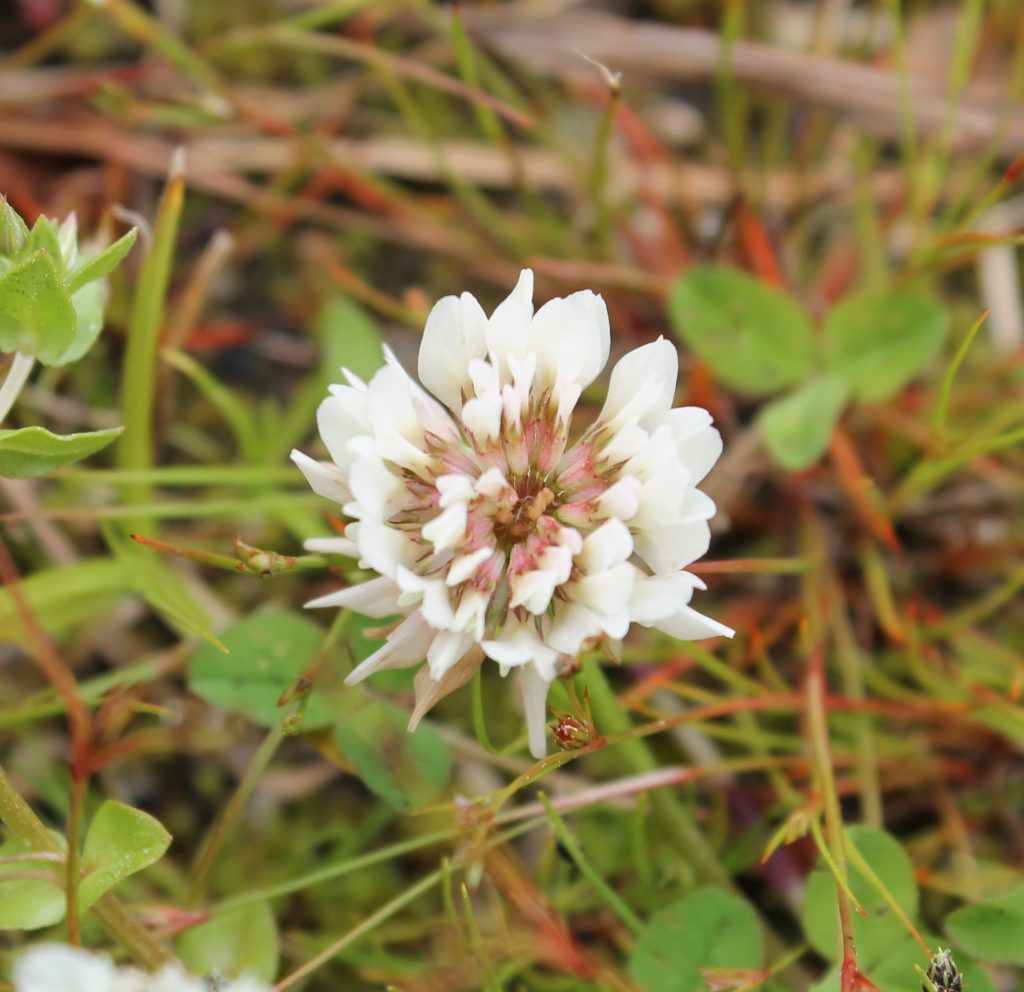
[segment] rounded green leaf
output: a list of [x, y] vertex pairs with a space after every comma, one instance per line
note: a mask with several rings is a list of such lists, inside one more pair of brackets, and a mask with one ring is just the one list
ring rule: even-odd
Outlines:
[[[311, 620], [289, 613], [266, 613], [244, 619], [222, 633], [221, 640], [229, 654], [209, 643], [197, 652], [190, 667], [188, 684], [191, 691], [213, 705], [229, 711], [238, 712], [265, 726], [271, 726], [288, 711], [277, 705], [282, 695], [307, 668], [324, 640], [324, 631]], [[307, 699], [302, 728], [308, 730], [322, 728], [332, 721], [332, 712], [321, 691], [315, 686]]]
[[[62, 866], [51, 861], [29, 861], [10, 861], [0, 865], [0, 929], [34, 930], [53, 925], [63, 919], [66, 911], [66, 899], [62, 881]], [[10, 837], [0, 847], [0, 858], [10, 858], [29, 853], [29, 847], [16, 838]], [[12, 877], [31, 873], [45, 877]], [[54, 834], [62, 844], [64, 838]]]
[[171, 842], [171, 836], [159, 821], [149, 814], [114, 800], [107, 800], [100, 806], [87, 831], [81, 861], [83, 876], [79, 884], [78, 897], [80, 910], [84, 911], [119, 882], [155, 862], [165, 853]]
[[197, 974], [219, 973], [227, 978], [238, 978], [246, 975], [265, 983], [271, 983], [276, 976], [279, 954], [279, 940], [276, 922], [269, 903], [263, 901], [216, 912], [205, 922], [187, 931], [179, 941], [177, 949], [178, 956], [187, 968]]
[[652, 992], [705, 992], [707, 987], [701, 973], [702, 968], [756, 969], [762, 966], [764, 954], [763, 939], [755, 912], [749, 904], [739, 896], [715, 888], [702, 888], [691, 893], [654, 914], [638, 937], [630, 959], [629, 973], [636, 982]]
[[[897, 904], [911, 919], [917, 914], [919, 894], [912, 864], [898, 841], [882, 830], [865, 826], [851, 826], [845, 832], [846, 844], [855, 846]], [[884, 898], [852, 864], [847, 863], [850, 888], [868, 915], [865, 919], [854, 913], [854, 935], [861, 967], [866, 969], [884, 958], [905, 936], [906, 932]], [[826, 957], [835, 958], [838, 952], [838, 919], [836, 885], [831, 873], [822, 861], [808, 878], [801, 921], [808, 942]]]
[[11, 478], [27, 478], [45, 474], [88, 457], [109, 444], [122, 433], [123, 427], [65, 435], [57, 435], [37, 425], [15, 430], [0, 430], [0, 476]]
[[335, 727], [336, 742], [367, 788], [396, 808], [405, 809], [432, 801], [442, 790], [447, 782], [451, 763], [448, 747], [437, 732], [427, 723], [421, 723], [413, 733], [407, 732], [408, 713], [399, 707], [370, 700], [362, 693], [358, 705], [351, 708]]
[[74, 337], [65, 352], [52, 365], [64, 365], [78, 360], [86, 354], [96, 341], [103, 327], [107, 293], [105, 284], [101, 282], [93, 282], [85, 285], [71, 296], [71, 302], [76, 314], [76, 327]]
[[75, 335], [77, 318], [54, 260], [46, 250], [40, 250], [10, 268], [0, 279], [0, 352], [18, 352], [33, 356], [43, 364], [53, 364], [67, 349]]
[[974, 905], [964, 907], [951, 914], [946, 921], [946, 929], [956, 942], [974, 956], [986, 961], [1005, 964], [1024, 965], [1024, 885], [1010, 892]]
[[832, 374], [813, 378], [792, 392], [767, 404], [759, 414], [758, 425], [768, 451], [779, 464], [792, 471], [802, 470], [814, 464], [824, 453], [841, 414], [848, 395], [848, 388], [842, 379]]
[[826, 367], [848, 382], [855, 397], [862, 401], [877, 401], [891, 396], [916, 375], [937, 355], [949, 331], [950, 316], [936, 301], [913, 290], [858, 292], [844, 298], [828, 313], [825, 324]]
[[793, 297], [738, 270], [713, 267], [697, 267], [689, 270], [673, 285], [667, 309], [675, 332], [697, 355], [707, 362], [721, 382], [754, 394], [768, 394], [801, 382], [817, 367], [817, 343], [808, 315]]

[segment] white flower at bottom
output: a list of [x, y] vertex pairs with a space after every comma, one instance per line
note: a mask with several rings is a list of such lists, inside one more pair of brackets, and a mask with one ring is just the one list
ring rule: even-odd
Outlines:
[[[20, 956], [14, 964], [12, 978], [15, 992], [210, 992], [211, 987], [207, 980], [190, 975], [177, 964], [168, 964], [154, 974], [147, 974], [131, 966], [119, 967], [106, 955], [63, 944], [36, 944]], [[271, 992], [270, 988], [252, 978], [245, 977], [217, 985], [218, 992]]]
[[524, 270], [514, 291], [488, 318], [471, 294], [441, 299], [428, 316], [419, 355], [419, 386], [386, 349], [384, 366], [366, 384], [345, 370], [347, 384], [332, 386], [318, 413], [318, 428], [331, 460], [321, 463], [296, 450], [291, 455], [316, 492], [339, 503], [350, 520], [343, 538], [309, 541], [310, 550], [354, 555], [379, 577], [319, 598], [306, 605], [345, 607], [372, 617], [402, 616], [381, 647], [348, 675], [351, 684], [385, 668], [427, 665], [417, 678], [417, 704], [412, 726], [437, 699], [468, 681], [485, 656], [520, 675], [531, 753], [544, 756], [546, 695], [552, 679], [572, 668], [581, 650], [602, 638], [621, 639], [634, 621], [680, 638], [701, 638], [734, 632], [690, 608], [691, 595], [704, 584], [684, 568], [707, 551], [714, 503], [696, 487], [717, 460], [723, 445], [707, 411], [694, 407], [672, 408], [678, 367], [676, 349], [664, 338], [636, 349], [615, 364], [601, 414], [572, 442], [569, 421], [582, 391], [599, 375], [608, 358], [611, 335], [603, 298], [587, 291], [549, 301], [534, 314], [532, 271]]

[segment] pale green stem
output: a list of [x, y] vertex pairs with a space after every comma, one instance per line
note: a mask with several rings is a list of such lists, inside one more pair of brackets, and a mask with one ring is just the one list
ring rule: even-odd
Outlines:
[[11, 365], [0, 389], [0, 425], [4, 421], [13, 406], [26, 382], [35, 362], [34, 356], [26, 355], [20, 352], [16, 352]]

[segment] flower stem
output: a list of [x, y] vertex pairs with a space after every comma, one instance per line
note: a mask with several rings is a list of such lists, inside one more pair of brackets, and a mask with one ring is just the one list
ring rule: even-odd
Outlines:
[[68, 943], [77, 946], [81, 944], [81, 933], [78, 906], [78, 884], [80, 876], [80, 840], [82, 812], [84, 803], [87, 778], [76, 773], [73, 779], [71, 799], [67, 829], [67, 837], [68, 849], [66, 861], [65, 889], [67, 906], [66, 911]]
[[261, 776], [269, 765], [283, 737], [280, 721], [272, 727], [254, 754], [251, 763], [232, 796], [202, 841], [191, 874], [189, 901], [194, 904], [200, 901], [208, 874], [224, 841], [241, 814], [246, 803]]
[[26, 382], [35, 362], [34, 357], [16, 351], [11, 365], [0, 389], [0, 423], [3, 422], [16, 400]]
[[[806, 683], [807, 721], [818, 792], [822, 802], [828, 843], [832, 859], [841, 878], [847, 880], [847, 864], [843, 833], [843, 821], [835, 785], [826, 714], [824, 666], [822, 656], [816, 652], [810, 660]], [[842, 992], [852, 992], [851, 975], [857, 975], [851, 906], [843, 886], [836, 886], [839, 921], [839, 945], [842, 964]]]
[[[668, 791], [659, 789], [651, 793], [652, 810], [685, 860], [692, 868], [697, 881], [731, 887], [731, 881], [687, 809]], [[606, 736], [628, 730], [631, 725], [629, 718], [623, 711], [600, 665], [591, 660], [586, 667], [587, 681], [595, 724], [602, 735]], [[658, 769], [658, 763], [645, 743], [639, 739], [620, 741], [619, 750], [633, 772], [648, 772]]]

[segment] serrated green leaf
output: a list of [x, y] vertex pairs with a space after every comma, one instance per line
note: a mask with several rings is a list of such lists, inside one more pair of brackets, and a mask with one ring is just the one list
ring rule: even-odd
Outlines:
[[13, 430], [0, 430], [0, 476], [11, 478], [26, 478], [42, 475], [90, 456], [112, 442], [123, 431], [121, 427], [92, 432], [85, 432], [68, 435], [57, 435], [41, 427], [34, 426]]
[[188, 969], [197, 974], [218, 973], [228, 978], [237, 978], [245, 975], [265, 983], [271, 983], [276, 976], [279, 953], [279, 940], [277, 926], [270, 904], [262, 901], [231, 909], [215, 912], [209, 920], [187, 931], [178, 943], [177, 952], [179, 958]]
[[755, 969], [762, 966], [764, 956], [763, 937], [753, 908], [743, 898], [716, 888], [702, 888], [691, 893], [654, 914], [638, 937], [629, 961], [629, 975], [650, 992], [705, 992], [707, 986], [701, 974], [701, 968]]
[[78, 266], [67, 281], [66, 287], [69, 294], [73, 294], [87, 284], [107, 276], [124, 259], [134, 244], [138, 233], [137, 228], [133, 229], [92, 257], [87, 259]]
[[77, 317], [62, 283], [60, 273], [54, 260], [47, 251], [38, 251], [14, 266], [0, 278], [0, 352], [20, 352], [32, 356], [44, 364], [53, 364], [67, 349], [74, 338]]
[[848, 388], [842, 379], [833, 375], [814, 377], [790, 393], [771, 402], [762, 409], [758, 417], [758, 426], [769, 452], [780, 465], [792, 471], [802, 470], [815, 463], [825, 451], [849, 394]]
[[[917, 912], [919, 894], [912, 864], [898, 841], [882, 830], [865, 826], [851, 826], [844, 833], [847, 844], [854, 845], [907, 916], [913, 918]], [[850, 888], [869, 916], [865, 919], [854, 913], [853, 929], [860, 967], [866, 970], [882, 960], [904, 939], [906, 932], [882, 895], [850, 864], [849, 869]], [[827, 958], [834, 958], [837, 953], [838, 913], [835, 880], [822, 862], [808, 878], [801, 919], [808, 942]]]
[[1024, 965], [1024, 885], [996, 898], [958, 909], [947, 918], [946, 929], [956, 942], [974, 956], [987, 961], [1004, 964]]
[[936, 301], [914, 290], [860, 292], [846, 297], [828, 313], [825, 323], [826, 368], [847, 380], [856, 399], [868, 402], [886, 399], [897, 391], [922, 370], [938, 353], [949, 332], [950, 320], [948, 313]]
[[352, 703], [335, 728], [335, 739], [346, 758], [354, 767], [367, 788], [398, 809], [406, 809], [429, 802], [437, 797], [446, 784], [450, 769], [450, 755], [447, 745], [428, 723], [421, 723], [413, 733], [407, 732], [408, 713], [395, 705], [368, 700], [363, 692], [358, 698], [350, 696]]
[[78, 896], [79, 908], [83, 912], [121, 881], [154, 863], [165, 853], [171, 842], [171, 836], [159, 821], [149, 814], [114, 800], [106, 800], [99, 808], [88, 828], [81, 858], [83, 876], [79, 884]]
[[[324, 631], [312, 621], [296, 614], [275, 612], [248, 617], [223, 632], [220, 637], [229, 654], [206, 645], [197, 652], [190, 667], [188, 681], [189, 689], [212, 705], [230, 711], [242, 713], [264, 726], [272, 726], [287, 711], [277, 706], [282, 694], [309, 665], [324, 641]], [[304, 730], [316, 730], [332, 722], [332, 710], [321, 689], [315, 686], [307, 699], [302, 725]]]
[[[66, 911], [66, 898], [60, 874], [61, 868], [52, 861], [27, 861], [0, 863], [0, 929], [34, 930], [53, 925], [63, 919]], [[28, 853], [30, 849], [17, 838], [9, 837], [0, 847], [0, 858], [10, 858]], [[38, 872], [42, 875], [52, 875], [52, 878], [15, 878], [5, 881], [5, 876]], [[62, 844], [63, 838], [55, 834]]]
[[697, 267], [689, 270], [674, 284], [669, 298], [668, 311], [675, 332], [696, 354], [707, 362], [721, 382], [757, 395], [768, 394], [802, 382], [814, 371], [818, 363], [817, 342], [807, 313], [794, 298], [738, 270], [713, 267]]

